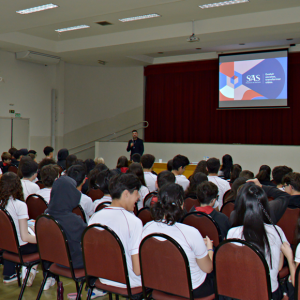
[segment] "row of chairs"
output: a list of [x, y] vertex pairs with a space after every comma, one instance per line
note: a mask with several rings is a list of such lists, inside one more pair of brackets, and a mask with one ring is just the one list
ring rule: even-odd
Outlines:
[[[41, 297], [46, 280], [50, 275], [54, 275], [59, 282], [59, 276], [71, 278], [75, 281], [77, 289], [77, 299], [80, 299], [84, 283], [90, 288], [87, 299], [90, 299], [93, 288], [103, 289], [112, 294], [120, 295], [132, 299], [133, 295], [138, 295], [137, 299], [148, 299], [149, 289], [152, 289], [152, 298], [158, 300], [193, 299], [190, 271], [187, 257], [180, 245], [174, 239], [162, 234], [153, 234], [146, 237], [140, 245], [139, 254], [141, 270], [142, 287], [131, 288], [128, 274], [125, 251], [119, 238], [110, 228], [99, 224], [95, 224], [87, 228], [82, 237], [84, 269], [73, 269], [67, 238], [60, 226], [49, 214], [38, 217], [36, 224], [36, 232], [38, 244], [39, 254], [24, 255], [20, 254], [17, 235], [12, 218], [5, 209], [0, 209], [0, 227], [4, 230], [0, 237], [0, 247], [9, 252], [4, 252], [4, 259], [14, 261], [19, 267], [25, 264], [28, 268], [27, 276], [31, 267], [41, 261], [45, 276], [36, 299]], [[244, 241], [231, 239], [223, 242], [216, 248], [213, 261], [215, 276], [215, 294], [197, 300], [219, 299], [220, 295], [238, 299], [252, 300], [263, 299], [272, 299], [269, 269], [264, 257], [254, 246]], [[121, 288], [101, 283], [98, 278], [102, 278], [126, 284], [126, 288]], [[296, 299], [300, 299], [299, 290], [300, 272], [300, 265], [296, 272]], [[19, 296], [21, 300], [26, 285], [26, 277]], [[45, 262], [53, 263], [47, 266]], [[60, 265], [68, 267], [63, 269]]]

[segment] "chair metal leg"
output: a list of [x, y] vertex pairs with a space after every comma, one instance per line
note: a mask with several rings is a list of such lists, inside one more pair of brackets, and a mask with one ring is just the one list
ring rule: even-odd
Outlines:
[[116, 294], [115, 297], [116, 300], [119, 300], [119, 295]]
[[46, 281], [49, 275], [49, 272], [46, 272], [45, 276], [42, 282], [41, 286], [39, 290], [38, 296], [37, 296], [36, 300], [39, 300], [42, 294]]
[[90, 287], [88, 291], [87, 298], [87, 300], [91, 300], [92, 290], [93, 292], [93, 287]]
[[82, 281], [79, 287], [79, 290], [77, 290], [77, 295], [76, 300], [80, 300], [81, 299], [81, 295], [84, 283], [84, 281]]
[[17, 264], [16, 267], [17, 276], [18, 282], [18, 286], [21, 287], [20, 271], [21, 266]]
[[27, 282], [29, 277], [30, 271], [32, 267], [33, 266], [28, 266], [27, 269], [26, 275], [22, 285], [18, 300], [21, 300], [23, 296], [23, 294], [25, 290]]
[[109, 300], [113, 300], [112, 295], [112, 293], [109, 293]]
[[77, 294], [78, 294], [79, 287], [78, 282], [75, 281]]

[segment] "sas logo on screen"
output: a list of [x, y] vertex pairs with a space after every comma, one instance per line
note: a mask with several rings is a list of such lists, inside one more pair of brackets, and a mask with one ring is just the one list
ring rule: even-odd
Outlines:
[[261, 76], [259, 75], [247, 75], [246, 77], [248, 82], [257, 82], [261, 80]]

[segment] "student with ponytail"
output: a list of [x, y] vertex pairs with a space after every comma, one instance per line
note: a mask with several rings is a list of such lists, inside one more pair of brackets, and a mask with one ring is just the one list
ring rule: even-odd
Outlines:
[[272, 297], [273, 300], [282, 299], [282, 293], [279, 286], [277, 276], [283, 265], [283, 253], [281, 253], [282, 247], [289, 247], [287, 240], [281, 228], [273, 224], [270, 217], [270, 211], [267, 197], [258, 180], [257, 179], [252, 182], [247, 182], [242, 188], [238, 194], [236, 201], [236, 213], [234, 214], [233, 225], [234, 228], [230, 229], [226, 238], [237, 238], [245, 240], [255, 245], [258, 249], [265, 257], [270, 270]]

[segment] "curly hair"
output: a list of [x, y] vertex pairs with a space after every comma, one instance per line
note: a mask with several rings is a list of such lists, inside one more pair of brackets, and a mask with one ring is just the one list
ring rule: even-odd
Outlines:
[[24, 201], [24, 198], [23, 191], [20, 179], [15, 173], [11, 172], [8, 172], [2, 175], [0, 182], [0, 206], [1, 208], [5, 208], [7, 204], [10, 197], [12, 195], [13, 199], [17, 199], [23, 201]]
[[183, 217], [183, 211], [182, 207], [184, 202], [184, 193], [183, 189], [180, 185], [173, 183], [167, 184], [162, 186], [158, 193], [158, 201], [151, 207], [150, 211], [153, 218], [155, 222], [161, 222], [165, 223], [169, 225], [173, 225]]

